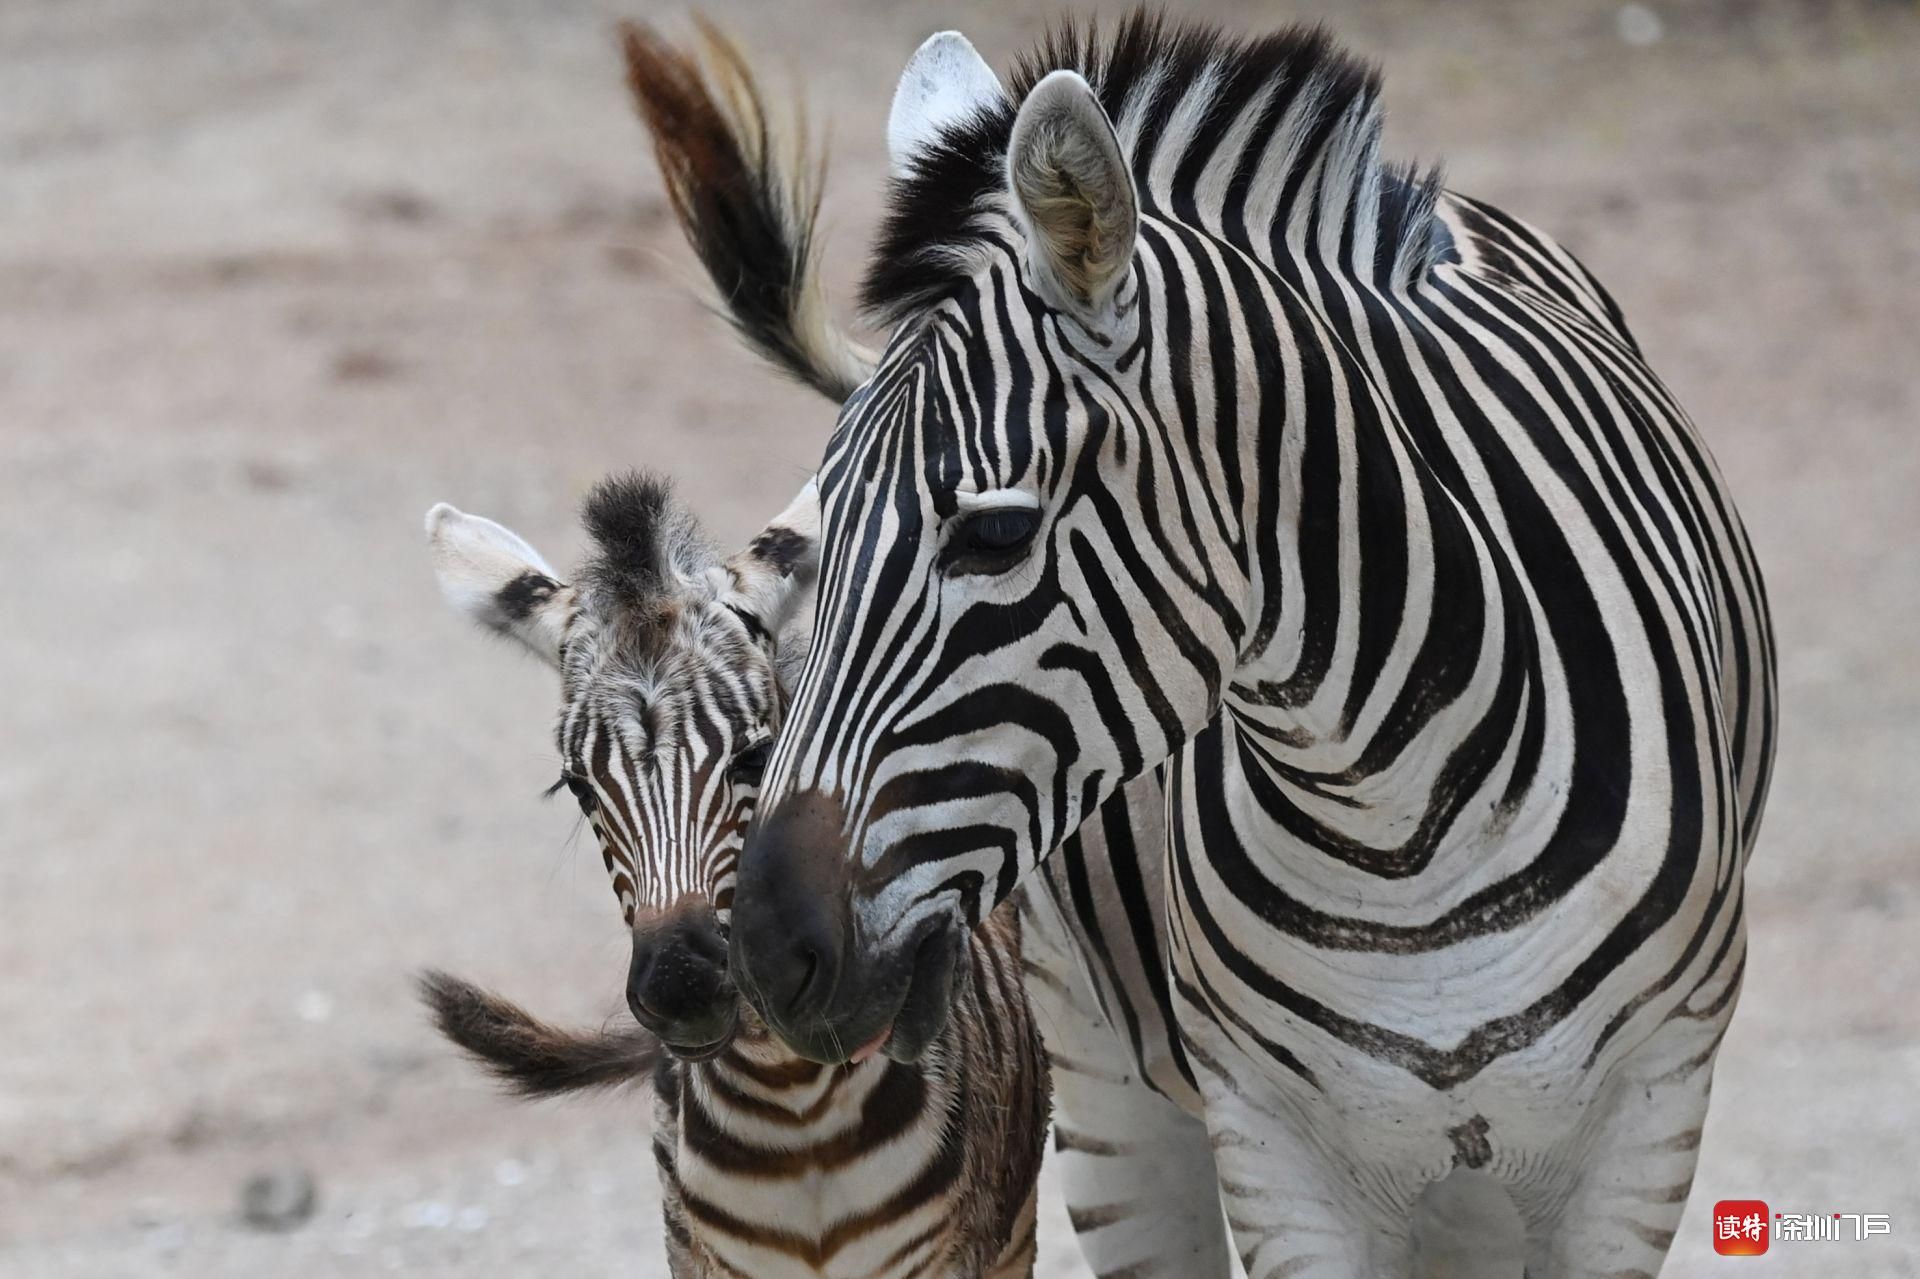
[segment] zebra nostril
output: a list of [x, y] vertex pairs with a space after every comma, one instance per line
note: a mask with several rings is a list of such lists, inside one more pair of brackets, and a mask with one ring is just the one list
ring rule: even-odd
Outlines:
[[803, 971], [786, 1005], [786, 1011], [790, 1017], [798, 1013], [806, 996], [812, 987], [820, 967], [818, 953], [810, 948], [805, 951]]
[[630, 987], [628, 994], [629, 1009], [637, 1021], [647, 1028], [657, 1030], [665, 1023], [666, 1019], [659, 1010], [651, 1006], [637, 987]]

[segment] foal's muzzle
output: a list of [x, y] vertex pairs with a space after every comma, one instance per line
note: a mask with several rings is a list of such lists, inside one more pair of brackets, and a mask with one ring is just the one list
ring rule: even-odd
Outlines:
[[633, 952], [627, 988], [628, 1004], [635, 1018], [679, 1057], [699, 1060], [719, 1054], [731, 1040], [737, 1023], [738, 999], [728, 968], [728, 945], [709, 902], [689, 897], [662, 914], [635, 924], [633, 932]]

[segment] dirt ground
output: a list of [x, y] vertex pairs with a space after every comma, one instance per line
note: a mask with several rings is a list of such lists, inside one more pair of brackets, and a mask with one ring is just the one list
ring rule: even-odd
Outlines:
[[[510, 522], [565, 564], [579, 547], [571, 506], [602, 471], [635, 463], [670, 469], [725, 541], [778, 508], [817, 458], [831, 410], [760, 371], [697, 306], [611, 52], [610, 23], [642, 1], [398, 0], [13, 0], [0, 6], [0, 879], [0, 1276], [23, 1277], [662, 1274], [656, 1199], [639, 1098], [531, 1107], [506, 1104], [429, 1036], [409, 996], [408, 973], [429, 962], [474, 975], [561, 1017], [599, 1018], [619, 1010], [625, 950], [611, 893], [550, 783], [549, 675], [449, 617], [431, 588], [419, 518], [441, 498]], [[1554, 230], [1597, 270], [1712, 443], [1750, 522], [1777, 611], [1785, 719], [1775, 793], [1750, 880], [1752, 955], [1741, 1012], [1725, 1045], [1698, 1184], [1668, 1275], [1719, 1275], [1707, 1219], [1717, 1198], [1766, 1198], [1778, 1211], [1890, 1213], [1891, 1240], [1777, 1246], [1754, 1274], [1896, 1276], [1920, 1271], [1920, 446], [1920, 12], [1912, 4], [1665, 0], [1658, 4], [1302, 0], [1217, 6], [1242, 28], [1321, 16], [1387, 67], [1393, 151], [1447, 159], [1453, 182]], [[816, 123], [834, 126], [831, 276], [847, 299], [879, 207], [884, 109], [901, 62], [926, 33], [960, 25], [1002, 66], [1045, 21], [1019, 5], [723, 3], [716, 11], [810, 89]], [[317, 1179], [317, 1213], [285, 1234], [248, 1229], [236, 1209], [247, 1176], [288, 1166]], [[1044, 1222], [1045, 1276], [1081, 1273], [1057, 1203]]]

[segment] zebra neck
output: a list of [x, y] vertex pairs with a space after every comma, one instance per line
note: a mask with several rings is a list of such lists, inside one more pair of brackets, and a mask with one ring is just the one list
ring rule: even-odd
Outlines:
[[1530, 698], [1539, 698], [1539, 655], [1525, 595], [1413, 443], [1433, 438], [1431, 422], [1405, 422], [1355, 353], [1365, 345], [1328, 322], [1323, 309], [1274, 276], [1262, 276], [1261, 296], [1240, 301], [1279, 319], [1263, 336], [1272, 375], [1240, 394], [1238, 462], [1250, 475], [1243, 511], [1247, 636], [1221, 698], [1226, 768], [1244, 774], [1253, 811], [1287, 826], [1290, 833], [1371, 874], [1393, 878], [1421, 873], [1466, 805], [1483, 805], [1487, 822], [1509, 822], [1526, 789], [1533, 758], [1513, 740]]
[[840, 1128], [850, 1115], [857, 1115], [866, 1098], [880, 1082], [891, 1063], [883, 1056], [855, 1065], [823, 1065], [793, 1054], [769, 1035], [763, 1038], [742, 1038], [714, 1060], [686, 1065], [688, 1084], [714, 1112], [754, 1116], [773, 1123], [788, 1136], [797, 1137], [816, 1127]]

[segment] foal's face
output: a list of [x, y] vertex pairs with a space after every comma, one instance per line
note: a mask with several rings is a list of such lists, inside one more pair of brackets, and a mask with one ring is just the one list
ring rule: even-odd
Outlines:
[[736, 1030], [739, 1004], [729, 970], [728, 929], [738, 858], [783, 703], [774, 650], [782, 629], [811, 579], [818, 508], [812, 485], [746, 549], [718, 563], [659, 481], [636, 476], [604, 483], [587, 499], [584, 516], [598, 550], [574, 585], [562, 582], [526, 542], [498, 524], [442, 506], [429, 513], [428, 530], [442, 591], [456, 607], [488, 628], [519, 641], [559, 669], [563, 701], [556, 734], [563, 786], [572, 792], [595, 832], [634, 944], [627, 996], [635, 1017], [682, 1057], [699, 1059], [722, 1051]]
[[563, 649], [563, 701], [555, 736], [562, 763], [561, 783], [573, 794], [595, 831], [627, 924], [647, 929], [675, 911], [704, 911], [726, 926], [738, 856], [775, 726], [779, 700], [771, 651], [722, 603], [725, 583], [701, 580], [654, 599], [622, 603], [609, 613], [582, 612]]
[[563, 703], [556, 735], [564, 785], [572, 792], [595, 833], [634, 943], [627, 995], [635, 1017], [685, 1056], [700, 1057], [723, 1048], [736, 1026], [737, 1002], [728, 969], [727, 932], [737, 862], [775, 725], [777, 686], [771, 655], [742, 619], [719, 602], [725, 595], [725, 569], [712, 569], [715, 579], [684, 583], [677, 592], [641, 601], [621, 601], [605, 616], [590, 606], [577, 620], [563, 649]]

